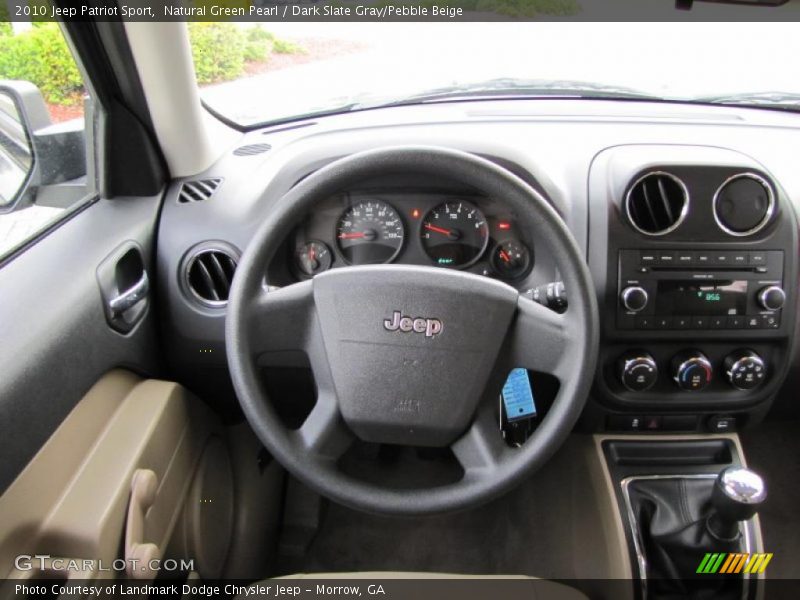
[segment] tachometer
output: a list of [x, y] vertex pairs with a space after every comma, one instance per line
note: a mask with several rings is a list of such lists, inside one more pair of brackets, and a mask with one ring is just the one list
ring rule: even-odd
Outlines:
[[404, 238], [404, 225], [397, 211], [385, 202], [379, 201], [364, 201], [355, 204], [345, 211], [338, 221], [336, 235], [339, 249], [347, 262], [354, 265], [387, 263], [393, 260], [401, 250]]
[[422, 224], [421, 235], [423, 247], [430, 258], [438, 265], [453, 267], [464, 267], [476, 262], [485, 251], [489, 240], [489, 229], [485, 218], [478, 208], [466, 201], [454, 200], [437, 206], [429, 212]]

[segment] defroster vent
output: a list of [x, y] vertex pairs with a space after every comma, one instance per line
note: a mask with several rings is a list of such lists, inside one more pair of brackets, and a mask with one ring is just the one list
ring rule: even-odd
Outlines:
[[271, 149], [271, 145], [266, 143], [259, 143], [255, 144], [251, 144], [238, 147], [232, 152], [236, 156], [252, 156], [264, 153]]
[[218, 189], [222, 182], [222, 178], [207, 178], [207, 179], [187, 181], [182, 184], [178, 197], [178, 203], [191, 203], [203, 201], [209, 199]]

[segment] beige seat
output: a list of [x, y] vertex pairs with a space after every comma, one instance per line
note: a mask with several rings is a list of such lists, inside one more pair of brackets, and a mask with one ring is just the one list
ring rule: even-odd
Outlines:
[[320, 580], [335, 579], [358, 580], [416, 579], [505, 579], [528, 580], [532, 582], [530, 599], [535, 600], [588, 600], [587, 596], [574, 588], [550, 580], [518, 575], [472, 575], [420, 572], [367, 571], [363, 572], [317, 573], [301, 573], [280, 577], [276, 579], [311, 579]]

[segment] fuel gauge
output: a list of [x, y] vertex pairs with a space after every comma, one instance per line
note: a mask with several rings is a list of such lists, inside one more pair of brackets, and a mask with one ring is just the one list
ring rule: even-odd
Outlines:
[[309, 276], [313, 276], [330, 268], [332, 261], [332, 256], [329, 247], [323, 242], [313, 240], [305, 243], [297, 248], [295, 255], [295, 263], [299, 271], [303, 274]]
[[499, 243], [494, 249], [491, 256], [491, 262], [494, 269], [502, 278], [509, 279], [517, 279], [525, 275], [531, 267], [531, 254], [528, 248], [523, 244], [516, 240], [509, 240]]

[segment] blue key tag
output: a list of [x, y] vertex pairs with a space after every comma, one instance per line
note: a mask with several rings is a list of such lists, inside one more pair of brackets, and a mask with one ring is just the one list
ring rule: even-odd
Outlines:
[[510, 373], [502, 390], [502, 398], [504, 405], [507, 420], [510, 422], [520, 419], [535, 417], [536, 413], [534, 398], [527, 370], [523, 368], [515, 368]]

